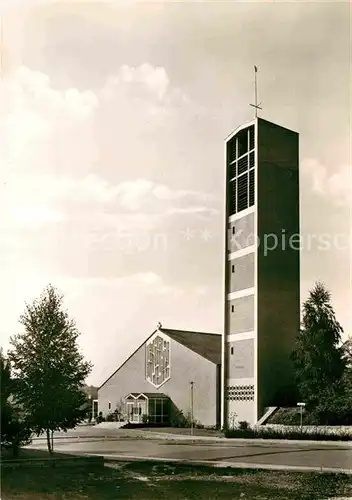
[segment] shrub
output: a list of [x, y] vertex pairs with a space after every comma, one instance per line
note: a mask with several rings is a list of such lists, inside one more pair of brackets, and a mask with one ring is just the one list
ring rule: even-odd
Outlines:
[[18, 456], [20, 447], [27, 445], [31, 443], [32, 432], [29, 425], [24, 418], [22, 418], [19, 411], [10, 404], [6, 404], [6, 407], [3, 406], [1, 416], [1, 446], [7, 449], [11, 449], [14, 457]]
[[32, 431], [24, 413], [21, 408], [16, 402], [14, 397], [17, 385], [17, 381], [12, 376], [10, 363], [5, 358], [0, 348], [0, 385], [1, 395], [0, 399], [1, 409], [0, 414], [1, 420], [0, 424], [1, 434], [1, 447], [12, 450], [14, 456], [18, 455], [20, 447], [29, 444], [31, 440]]
[[204, 428], [210, 431], [219, 431], [221, 430], [221, 426], [220, 424], [217, 424], [213, 425], [204, 425]]
[[107, 414], [106, 419], [107, 422], [115, 422], [117, 420], [117, 416], [115, 412], [110, 412], [112, 413]]
[[170, 424], [172, 427], [179, 428], [183, 428], [188, 427], [187, 422], [188, 424], [187, 419], [182, 410], [177, 409], [179, 408], [173, 407], [170, 416]]
[[117, 409], [114, 411], [109, 413], [106, 417], [106, 421], [109, 422], [118, 422], [123, 420], [123, 416]]
[[[296, 407], [290, 407], [288, 408], [280, 408], [271, 416], [267, 422], [269, 424], [274, 424], [296, 426], [300, 426], [300, 421], [301, 417], [300, 413], [300, 409]], [[303, 412], [303, 416], [302, 421], [303, 425], [314, 425], [314, 420], [310, 414], [304, 409]]]
[[144, 424], [148, 424], [150, 419], [149, 420], [149, 416], [147, 414], [143, 414], [142, 417], [142, 423]]
[[[192, 425], [192, 421], [191, 414], [192, 413], [188, 412], [184, 415], [183, 411], [175, 407], [173, 407], [170, 416], [170, 425], [175, 428], [190, 428]], [[202, 429], [204, 428], [204, 425], [199, 421], [195, 419], [193, 419], [193, 425], [195, 428]]]
[[249, 429], [250, 427], [249, 423], [246, 421], [240, 421], [239, 424], [239, 429], [244, 430], [242, 431]]
[[105, 421], [105, 417], [104, 419], [102, 412], [99, 412], [98, 417], [97, 415], [96, 420], [97, 424], [98, 424]]
[[194, 426], [198, 429], [203, 429], [205, 428], [204, 423], [203, 425], [200, 421], [196, 420], [194, 422]]
[[350, 433], [346, 432], [338, 434], [329, 433], [316, 429], [315, 431], [303, 430], [299, 428], [295, 429], [273, 429], [257, 428], [251, 429], [249, 428], [245, 430], [238, 428], [236, 429], [225, 429], [224, 432], [225, 437], [230, 438], [259, 439], [278, 439], [295, 440], [338, 441], [351, 441], [352, 437]]

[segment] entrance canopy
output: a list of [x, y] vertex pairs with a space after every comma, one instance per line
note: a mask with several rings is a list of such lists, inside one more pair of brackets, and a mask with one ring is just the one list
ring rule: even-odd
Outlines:
[[169, 397], [162, 393], [151, 393], [147, 392], [149, 393], [132, 393], [128, 394], [125, 398], [125, 400], [129, 399], [130, 400], [140, 400], [159, 399], [169, 399]]
[[169, 411], [170, 401], [169, 397], [162, 393], [130, 393], [125, 398], [125, 408], [128, 420], [134, 423], [168, 423], [169, 417]]

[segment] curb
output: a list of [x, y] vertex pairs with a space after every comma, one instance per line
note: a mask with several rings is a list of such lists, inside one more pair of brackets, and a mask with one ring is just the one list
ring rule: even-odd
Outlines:
[[352, 449], [352, 441], [347, 441], [331, 440], [327, 441], [321, 440], [306, 440], [276, 439], [254, 438], [233, 438], [205, 436], [193, 436], [169, 434], [163, 434], [151, 433], [147, 435], [150, 438], [179, 441], [200, 442], [204, 441], [217, 442], [233, 444], [237, 443], [250, 444], [281, 444], [290, 445], [288, 444], [297, 445], [297, 444], [304, 445], [317, 445], [340, 446]]
[[[330, 468], [326, 467], [298, 466], [281, 465], [271, 464], [258, 464], [237, 462], [215, 461], [204, 461], [168, 458], [152, 457], [142, 457], [127, 455], [117, 455], [113, 454], [109, 455], [104, 455], [104, 462], [131, 462], [138, 461], [143, 462], [147, 461], [154, 462], [172, 463], [207, 466], [215, 468], [253, 469], [301, 472], [313, 472], [326, 473], [345, 474], [352, 475], [352, 469]], [[94, 454], [88, 454], [91, 456], [97, 456]]]
[[[224, 444], [233, 445], [237, 443], [243, 445], [248, 444], [252, 445], [256, 444], [260, 446], [265, 445], [281, 445], [320, 446], [341, 447], [352, 450], [352, 441], [347, 441], [331, 440], [327, 441], [321, 440], [308, 440], [274, 439], [252, 438], [232, 438], [209, 436], [194, 436], [179, 434], [158, 433], [148, 432], [135, 435], [113, 435], [115, 434], [106, 435], [58, 436], [53, 439], [57, 441], [64, 440], [80, 441], [96, 441], [103, 440], [113, 441], [134, 439], [172, 441], [176, 442], [183, 441], [188, 442], [191, 444], [206, 442], [220, 443]], [[45, 441], [47, 437], [35, 437], [32, 441]]]
[[6, 460], [1, 460], [1, 468], [11, 468], [34, 467], [44, 467], [57, 466], [61, 467], [82, 466], [104, 466], [104, 457], [101, 455], [91, 455], [78, 455], [80, 456], [73, 455], [70, 457], [58, 457], [18, 459]]
[[[120, 437], [112, 435], [111, 436], [107, 435], [101, 435], [103, 434], [99, 435], [73, 435], [69, 436], [65, 435], [59, 436], [54, 436], [54, 440], [69, 439], [75, 440], [80, 439], [108, 439], [109, 437], [113, 437], [117, 439]], [[47, 438], [42, 436], [36, 436], [32, 439], [38, 441], [46, 441]]]

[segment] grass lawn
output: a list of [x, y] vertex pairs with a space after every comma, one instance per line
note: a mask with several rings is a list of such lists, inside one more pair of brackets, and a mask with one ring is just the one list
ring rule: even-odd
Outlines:
[[352, 496], [351, 476], [313, 473], [288, 473], [273, 471], [264, 471], [214, 468], [203, 466], [153, 463], [145, 462], [110, 463], [105, 467], [86, 468], [79, 467], [41, 468], [37, 467], [2, 470], [2, 500], [112, 500], [123, 499], [138, 500], [177, 499], [181, 500], [240, 499], [269, 500], [273, 499], [298, 500], [326, 499], [330, 497]]

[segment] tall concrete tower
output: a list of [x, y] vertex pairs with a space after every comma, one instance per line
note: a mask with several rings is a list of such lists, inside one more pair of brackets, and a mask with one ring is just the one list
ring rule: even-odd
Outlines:
[[222, 349], [222, 425], [230, 425], [242, 420], [255, 424], [264, 413], [266, 407], [280, 405], [280, 397], [292, 380], [292, 373], [289, 357], [293, 349], [300, 322], [299, 160], [299, 137], [297, 133], [257, 117], [253, 121], [237, 128], [226, 140], [226, 192], [225, 309], [225, 319]]

